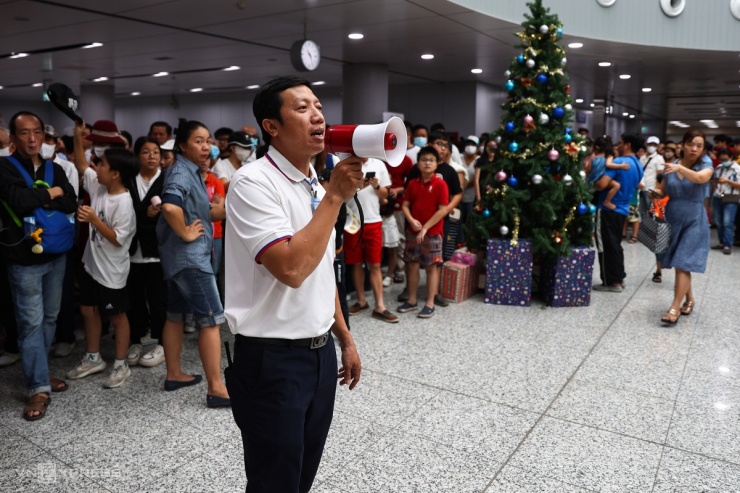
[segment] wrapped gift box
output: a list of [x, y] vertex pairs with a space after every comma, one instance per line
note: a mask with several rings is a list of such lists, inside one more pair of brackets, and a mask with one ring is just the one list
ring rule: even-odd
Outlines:
[[467, 265], [450, 260], [443, 264], [442, 275], [442, 289], [440, 294], [445, 298], [454, 302], [459, 303], [470, 297], [475, 293], [477, 280], [476, 269], [474, 265]]
[[561, 257], [555, 261], [543, 262], [541, 273], [540, 291], [547, 305], [554, 307], [569, 307], [586, 306], [590, 305], [590, 299], [595, 251], [587, 247], [574, 247], [571, 255], [567, 257]]
[[486, 281], [484, 302], [492, 304], [527, 306], [531, 305], [533, 255], [531, 242], [524, 240], [519, 240], [517, 246], [511, 246], [511, 241], [507, 239], [489, 239], [487, 244], [486, 267]]

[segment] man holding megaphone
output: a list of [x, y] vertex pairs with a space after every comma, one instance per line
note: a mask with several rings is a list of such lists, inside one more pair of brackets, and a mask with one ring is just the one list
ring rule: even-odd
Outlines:
[[[234, 417], [243, 437], [246, 473], [250, 492], [308, 492], [314, 479], [332, 419], [337, 377], [352, 390], [360, 380], [361, 362], [343, 317], [337, 294], [333, 266], [335, 252], [334, 227], [341, 204], [351, 198], [364, 185], [361, 158], [352, 155], [335, 166], [324, 191], [309, 160], [325, 148], [325, 124], [321, 104], [304, 78], [284, 77], [266, 83], [255, 96], [253, 111], [269, 149], [264, 157], [237, 171], [232, 177], [227, 198], [227, 224], [225, 257], [226, 283], [225, 315], [235, 338], [235, 357], [225, 372]], [[338, 370], [332, 334], [340, 341], [342, 366]]]

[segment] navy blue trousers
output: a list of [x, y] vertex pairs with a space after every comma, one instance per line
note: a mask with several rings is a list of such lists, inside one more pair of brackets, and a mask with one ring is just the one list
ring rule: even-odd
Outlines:
[[303, 493], [309, 491], [316, 475], [332, 419], [337, 381], [337, 360], [332, 336], [326, 345], [318, 349], [245, 343], [236, 338], [234, 362], [225, 372], [225, 378], [231, 401], [234, 418], [242, 433], [245, 468], [247, 479], [246, 493]]

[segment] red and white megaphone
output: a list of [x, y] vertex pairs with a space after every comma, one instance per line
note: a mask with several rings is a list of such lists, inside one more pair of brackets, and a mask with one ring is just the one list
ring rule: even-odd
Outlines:
[[400, 165], [404, 158], [407, 145], [407, 138], [406, 127], [401, 119], [394, 116], [384, 123], [372, 125], [337, 125], [328, 127], [324, 144], [328, 152], [342, 157], [352, 155], [365, 158], [376, 158], [386, 162], [393, 167]]

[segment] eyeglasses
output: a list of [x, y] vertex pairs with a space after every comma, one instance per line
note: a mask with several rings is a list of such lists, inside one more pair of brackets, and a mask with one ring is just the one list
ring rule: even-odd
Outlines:
[[437, 161], [437, 159], [433, 158], [421, 158], [417, 161], [420, 163], [436, 163]]
[[436, 147], [449, 148], [450, 146], [447, 142], [441, 141], [436, 141], [431, 143], [431, 145]]

